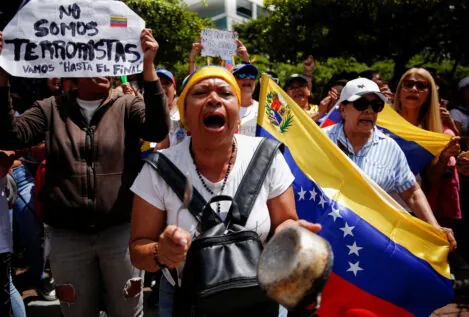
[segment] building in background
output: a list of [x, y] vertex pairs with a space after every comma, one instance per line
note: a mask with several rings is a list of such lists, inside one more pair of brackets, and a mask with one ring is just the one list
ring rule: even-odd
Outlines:
[[214, 22], [217, 28], [223, 30], [233, 30], [233, 25], [246, 21], [247, 19], [251, 19], [261, 15], [267, 14], [268, 12], [263, 5], [263, 0], [205, 0], [205, 5], [203, 0], [185, 0], [191, 11], [196, 12], [201, 18], [211, 18]]

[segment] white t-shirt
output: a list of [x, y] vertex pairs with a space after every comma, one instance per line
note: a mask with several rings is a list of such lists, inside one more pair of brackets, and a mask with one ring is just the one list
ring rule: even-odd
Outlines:
[[2, 178], [0, 181], [0, 254], [5, 253], [12, 252], [12, 234], [10, 222], [10, 218], [9, 213], [8, 204], [5, 191], [6, 183], [6, 178]]
[[258, 116], [258, 108], [259, 103], [256, 101], [254, 99], [252, 105], [247, 107], [240, 107], [239, 115], [241, 120], [241, 125], [238, 133], [244, 135], [251, 136], [255, 136]]
[[[267, 206], [267, 200], [274, 198], [285, 192], [292, 183], [294, 178], [282, 154], [279, 152], [273, 162], [245, 226], [249, 230], [256, 231], [264, 243], [270, 231], [271, 225], [269, 212]], [[176, 224], [177, 212], [182, 203], [173, 191], [149, 164], [145, 164], [131, 188], [133, 192], [158, 209], [165, 210], [167, 214], [167, 224]], [[236, 135], [238, 150], [236, 160], [228, 177], [223, 194], [234, 197], [240, 183], [255, 151], [261, 139], [239, 135]], [[162, 151], [181, 171], [184, 175], [188, 175], [190, 181], [207, 202], [212, 196], [203, 186], [197, 174], [189, 151], [190, 137], [187, 137], [184, 141], [173, 147]], [[193, 237], [198, 235], [196, 220], [187, 209], [180, 212], [179, 226], [191, 233]], [[223, 181], [213, 183], [204, 177], [204, 181], [214, 193], [219, 194]], [[220, 217], [224, 220], [228, 211], [222, 203]]]
[[178, 110], [177, 108], [172, 112], [170, 114], [170, 130], [168, 134], [169, 136], [169, 145], [170, 147], [175, 145], [183, 141], [186, 137], [186, 132], [180, 120], [180, 115]]
[[98, 100], [93, 100], [89, 101], [80, 99], [81, 98], [76, 98], [77, 103], [80, 107], [81, 112], [89, 124], [96, 110], [101, 104], [103, 100], [102, 99]]

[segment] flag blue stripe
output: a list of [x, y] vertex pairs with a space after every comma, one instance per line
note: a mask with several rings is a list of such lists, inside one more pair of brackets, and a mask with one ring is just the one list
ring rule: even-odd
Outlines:
[[[295, 176], [294, 186], [296, 205], [299, 217], [323, 225], [320, 235], [327, 239], [331, 245], [334, 252], [334, 273], [367, 292], [405, 309], [417, 316], [428, 316], [436, 309], [451, 301], [453, 294], [451, 281], [437, 273], [426, 261], [416, 257], [405, 248], [394, 242], [351, 210], [326, 197], [319, 186], [305, 176], [294, 161], [287, 147], [284, 154], [286, 160]], [[258, 135], [273, 138], [267, 131], [258, 126]], [[352, 234], [344, 237], [346, 225], [353, 227]], [[341, 218], [334, 219], [332, 212], [333, 208], [339, 211]], [[353, 270], [356, 265], [362, 269], [354, 274]], [[354, 249], [355, 246], [363, 248], [358, 250]], [[352, 249], [357, 252], [349, 254]], [[324, 203], [320, 204], [323, 196]]]
[[434, 158], [434, 155], [416, 142], [404, 139], [390, 131], [380, 126], [377, 126], [381, 131], [396, 141], [404, 153], [407, 159], [407, 161], [413, 173], [417, 174], [424, 169], [427, 165], [431, 163]]

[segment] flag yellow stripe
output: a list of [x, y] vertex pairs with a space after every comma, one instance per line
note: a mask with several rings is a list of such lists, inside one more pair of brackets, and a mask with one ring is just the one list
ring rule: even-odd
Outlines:
[[438, 157], [440, 153], [451, 139], [451, 136], [445, 134], [432, 132], [421, 129], [411, 124], [396, 112], [388, 105], [386, 105], [382, 112], [378, 116], [377, 125], [385, 127], [396, 135], [408, 141], [414, 141], [426, 149], [435, 156]]
[[[426, 223], [408, 214], [385, 192], [376, 184], [354, 167], [352, 163], [307, 115], [287, 94], [265, 74], [262, 79], [258, 123], [268, 132], [288, 147], [296, 163], [306, 176], [315, 181], [325, 192], [329, 198], [333, 199], [352, 210], [382, 233], [411, 252], [417, 257], [426, 261], [440, 274], [449, 278], [449, 267], [446, 260], [449, 249], [449, 245], [443, 232]], [[282, 96], [287, 102], [294, 115], [293, 123], [285, 133], [278, 132], [270, 123], [265, 112], [266, 97], [268, 92], [275, 92]]]
[[111, 20], [116, 21], [127, 21], [127, 18], [123, 17], [111, 17]]

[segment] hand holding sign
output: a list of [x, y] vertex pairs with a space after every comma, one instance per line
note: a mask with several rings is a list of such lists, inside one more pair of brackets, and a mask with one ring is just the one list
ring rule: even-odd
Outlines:
[[158, 50], [159, 46], [158, 42], [155, 39], [152, 34], [152, 30], [150, 29], [144, 29], [141, 34], [141, 44], [144, 55], [144, 63], [148, 62], [153, 63], [155, 57]]
[[241, 41], [237, 40], [236, 41], [237, 45], [237, 49], [236, 51], [237, 55], [241, 57], [243, 61], [243, 62], [247, 63], [250, 62], [249, 57], [248, 51], [246, 47], [245, 47]]

